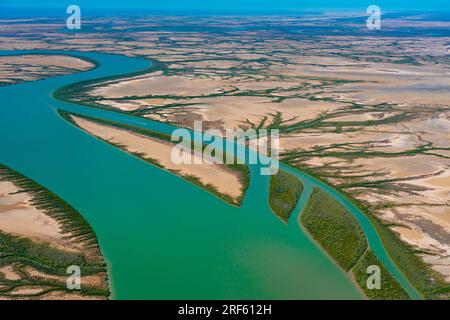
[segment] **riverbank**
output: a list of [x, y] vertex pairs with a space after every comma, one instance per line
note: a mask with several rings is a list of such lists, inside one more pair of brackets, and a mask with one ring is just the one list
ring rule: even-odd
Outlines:
[[12, 85], [20, 83], [29, 82], [62, 75], [91, 70], [98, 66], [96, 61], [81, 57], [69, 56], [61, 54], [42, 54], [37, 53], [33, 54], [27, 54], [4, 56], [0, 56], [0, 85]]
[[[206, 190], [233, 205], [241, 206], [247, 188], [249, 184], [249, 172], [246, 165], [236, 164], [223, 164], [207, 163], [203, 158], [200, 164], [195, 165], [181, 164], [176, 164], [171, 160], [172, 152], [175, 145], [171, 140], [170, 136], [131, 126], [125, 126], [119, 123], [72, 114], [59, 110], [59, 112], [63, 118], [85, 131], [99, 138], [152, 164], [169, 171]], [[194, 157], [201, 157], [202, 155], [193, 154]]]
[[[319, 189], [314, 188], [307, 204], [300, 216], [300, 221], [303, 226], [322, 247], [335, 259], [345, 272], [352, 274], [360, 287], [369, 299], [398, 299], [402, 300], [409, 299], [408, 295], [379, 260], [369, 247], [368, 242], [363, 231], [354, 217], [343, 207], [336, 201], [327, 194]], [[369, 267], [379, 269], [373, 269], [379, 273], [375, 276], [378, 283], [377, 287], [369, 287], [370, 281], [370, 276]]]
[[[72, 90], [71, 87], [75, 89], [76, 89], [77, 93], [80, 93], [81, 91], [82, 84], [78, 83], [74, 83], [76, 84], [66, 86], [66, 88], [69, 92]], [[93, 80], [91, 81], [89, 81], [89, 85], [97, 83]], [[114, 112], [121, 113], [125, 113], [127, 112], [122, 112], [116, 109]], [[115, 81], [119, 78], [115, 77], [114, 76], [114, 81]], [[79, 103], [80, 103], [80, 101], [74, 101], [72, 102]], [[110, 78], [106, 78], [107, 81]], [[128, 76], [123, 76], [126, 77]], [[89, 104], [88, 106], [90, 106]], [[96, 107], [98, 107], [97, 105]]]
[[368, 219], [376, 231], [376, 235], [381, 239], [384, 248], [391, 258], [414, 288], [423, 297], [427, 299], [441, 299], [445, 300], [449, 298], [450, 287], [441, 274], [439, 274], [426, 263], [422, 258], [418, 256], [418, 251], [408, 244], [402, 241], [396, 233], [390, 229], [391, 225], [384, 222], [373, 213], [371, 208], [362, 202], [357, 200], [345, 191], [336, 186], [332, 185], [327, 181], [314, 175], [314, 172], [310, 172], [308, 168], [302, 167], [302, 171], [316, 179], [331, 189], [342, 195], [346, 199], [362, 214]]
[[[40, 175], [40, 179], [56, 186], [54, 190], [79, 206], [99, 234], [111, 265], [115, 297], [186, 297], [223, 297], [227, 295], [217, 289], [240, 283], [230, 296], [234, 298], [265, 297], [325, 298], [356, 299], [360, 296], [344, 274], [295, 226], [287, 226], [274, 217], [268, 206], [268, 200], [261, 201], [261, 197], [268, 192], [268, 180], [256, 174], [242, 208], [238, 210], [202, 193], [162, 172], [107, 145], [62, 122], [54, 110], [42, 106], [32, 116], [42, 120], [29, 123], [22, 121], [9, 122], [4, 125], [14, 132], [45, 122], [46, 129], [55, 127], [66, 148], [64, 154], [53, 148], [54, 136], [45, 140], [45, 153], [34, 155], [35, 159], [40, 159], [39, 166], [33, 170]], [[105, 111], [48, 100], [64, 109], [147, 128], [170, 133], [173, 127]], [[161, 246], [169, 252], [184, 252], [183, 256], [196, 258], [183, 260], [183, 274], [167, 269], [180, 263], [177, 256], [162, 255]], [[41, 97], [42, 93], [58, 87], [62, 83], [55, 80], [47, 87], [48, 81], [33, 84], [35, 97]], [[25, 141], [18, 134], [13, 144], [29, 145], [30, 137], [42, 136], [43, 130], [35, 130]], [[124, 60], [117, 56], [89, 54], [107, 64]], [[22, 114], [15, 111], [28, 106], [28, 100], [22, 104], [9, 103], [17, 107], [6, 109], [19, 120]], [[203, 284], [202, 290], [192, 290], [195, 286], [187, 286], [188, 281]], [[167, 192], [175, 187], [178, 191], [176, 203]], [[82, 76], [65, 78], [65, 84], [75, 80], [84, 80]], [[36, 162], [24, 161], [22, 165], [33, 169]], [[286, 269], [292, 270], [293, 277], [285, 280]], [[103, 72], [101, 66], [97, 73], [90, 73], [87, 79]], [[185, 216], [186, 207], [197, 214]], [[61, 187], [61, 176], [65, 176], [66, 185]], [[130, 58], [130, 70], [135, 65]], [[255, 275], [261, 280], [253, 283]], [[222, 269], [210, 268], [219, 264]], [[118, 241], [124, 237], [128, 238], [126, 242]], [[170, 238], [166, 237], [170, 225]], [[190, 277], [186, 279], [185, 272], [189, 272]], [[116, 69], [108, 69], [113, 75]], [[7, 150], [15, 147], [7, 144]], [[193, 203], [192, 196], [199, 200]], [[140, 188], [129, 188], [138, 184]], [[67, 165], [74, 169], [67, 171]], [[220, 228], [210, 227], [220, 224]], [[204, 237], [209, 234], [207, 243]], [[123, 251], [127, 253], [124, 261]], [[93, 195], [98, 201], [92, 201]], [[58, 172], [57, 177], [51, 172]], [[162, 273], [157, 270], [168, 270]]]
[[270, 182], [269, 193], [269, 203], [271, 208], [277, 216], [285, 222], [288, 223], [290, 217], [297, 204], [298, 201], [303, 190], [303, 185], [300, 180], [296, 177], [280, 169], [277, 174], [271, 176]]
[[[5, 166], [0, 164], [0, 250], [2, 254], [0, 258], [0, 299], [106, 299], [109, 295], [106, 267], [94, 232], [84, 218], [68, 204], [51, 192], [15, 171]], [[69, 276], [67, 269], [74, 265], [80, 267], [81, 285], [79, 290], [71, 290], [66, 285], [66, 281]]]

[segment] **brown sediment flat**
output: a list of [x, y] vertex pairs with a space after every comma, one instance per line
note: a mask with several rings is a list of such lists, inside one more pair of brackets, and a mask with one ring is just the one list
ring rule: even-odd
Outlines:
[[[0, 232], [50, 246], [62, 251], [78, 254], [82, 252], [86, 261], [101, 261], [101, 255], [97, 248], [84, 242], [72, 238], [70, 233], [64, 233], [59, 222], [49, 216], [44, 209], [39, 209], [33, 202], [35, 196], [20, 188], [13, 182], [3, 179], [0, 183]], [[0, 292], [0, 299], [10, 299], [18, 296], [22, 299], [43, 299], [47, 294], [42, 297], [41, 293], [53, 285], [45, 284], [50, 280], [65, 283], [66, 277], [39, 271], [22, 261], [18, 264], [13, 262], [0, 267], [0, 278], [10, 282], [15, 288], [9, 291]], [[81, 277], [82, 284], [96, 288], [108, 288], [106, 272], [101, 272], [96, 274]], [[15, 271], [15, 266], [19, 266], [27, 278], [38, 283], [31, 286], [29, 281], [23, 282], [22, 275]], [[70, 296], [71, 293], [64, 292], [59, 297]], [[105, 297], [96, 297], [102, 299]]]
[[22, 286], [24, 287], [19, 287], [14, 289], [9, 293], [12, 295], [32, 295], [37, 294], [43, 291], [45, 289], [41, 287], [36, 287]]
[[4, 56], [0, 57], [3, 64], [28, 64], [34, 66], [38, 65], [45, 66], [53, 66], [65, 68], [78, 69], [87, 69], [92, 67], [92, 63], [85, 60], [69, 56], [61, 55], [19, 55], [17, 56]]
[[53, 291], [40, 296], [40, 299], [45, 300], [105, 300], [105, 297], [88, 296], [75, 293], [60, 292], [56, 291]]
[[219, 92], [221, 85], [220, 79], [199, 79], [191, 77], [171, 76], [173, 77], [160, 76], [156, 77], [153, 75], [146, 77], [141, 77], [134, 79], [111, 84], [109, 85], [95, 90], [92, 94], [112, 98], [118, 98], [126, 96], [141, 96], [150, 94], [155, 95], [173, 95], [177, 96], [190, 95], [205, 95]]
[[4, 232], [23, 237], [32, 239], [36, 241], [50, 243], [59, 248], [66, 250], [80, 250], [80, 246], [72, 244], [64, 238], [68, 235], [62, 232], [59, 223], [31, 204], [31, 196], [24, 192], [16, 193], [20, 190], [12, 183], [7, 181], [0, 181], [0, 230]]
[[[139, 153], [158, 162], [162, 166], [167, 169], [173, 171], [179, 171], [181, 176], [195, 176], [205, 185], [209, 184], [216, 188], [218, 192], [225, 194], [233, 198], [237, 198], [241, 196], [243, 192], [243, 187], [238, 175], [224, 165], [196, 164], [182, 164], [178, 165], [172, 162], [171, 155], [174, 144], [146, 136], [140, 135], [124, 129], [120, 129], [90, 121], [73, 115], [73, 119], [79, 127], [96, 136], [111, 143], [121, 145], [127, 151], [131, 153]], [[194, 157], [200, 157], [200, 155], [195, 154]]]
[[18, 82], [38, 80], [47, 77], [71, 73], [90, 69], [95, 65], [85, 60], [73, 57], [61, 55], [18, 55], [16, 56], [0, 56], [0, 82], [13, 84]]
[[32, 267], [28, 266], [23, 270], [28, 274], [26, 275], [28, 275], [35, 278], [48, 279], [56, 281], [63, 283], [66, 281], [67, 277], [63, 276], [51, 275], [41, 272]]
[[281, 149], [287, 152], [293, 149], [311, 150], [313, 147], [320, 146], [326, 147], [333, 143], [347, 143], [362, 147], [370, 144], [371, 148], [371, 151], [394, 152], [398, 152], [407, 151], [413, 148], [424, 144], [417, 135], [407, 133], [389, 132], [374, 132], [356, 131], [358, 132], [346, 133], [333, 133], [325, 132], [284, 134], [280, 139], [280, 143]]
[[394, 227], [391, 229], [401, 234], [403, 238], [409, 239], [406, 241], [419, 241], [423, 239], [423, 235], [420, 231], [414, 230], [408, 228], [400, 227]]
[[101, 105], [103, 105], [109, 108], [115, 108], [124, 111], [132, 111], [137, 110], [143, 108], [148, 108], [162, 106], [172, 103], [176, 103], [176, 100], [164, 99], [160, 99], [156, 98], [154, 99], [150, 99], [128, 100], [118, 100], [120, 101], [112, 100], [104, 100], [97, 102]]
[[450, 282], [450, 256], [446, 256], [428, 255], [424, 254], [422, 256], [427, 263], [433, 266], [434, 269], [442, 274], [446, 277], [447, 282]]
[[[127, 31], [127, 38], [117, 39], [114, 34], [95, 27], [88, 33], [78, 33], [69, 38], [60, 29], [60, 24], [20, 18], [1, 26], [0, 49], [99, 50], [132, 56], [141, 55], [164, 63], [164, 70], [127, 79], [106, 81], [86, 92], [84, 97], [106, 107], [128, 112], [138, 110], [143, 117], [191, 128], [194, 119], [208, 122], [203, 128], [234, 129], [238, 126], [258, 125], [266, 116], [265, 126], [273, 122], [272, 114], [280, 112], [283, 126], [299, 121], [317, 119], [322, 112], [330, 114], [358, 103], [361, 108], [326, 119], [327, 123], [348, 123], [338, 129], [334, 127], [309, 129], [281, 135], [281, 146], [286, 153], [298, 150], [307, 152], [339, 143], [352, 143], [345, 147], [328, 149], [329, 154], [313, 155], [293, 160], [291, 164], [305, 166], [327, 182], [341, 186], [346, 184], [402, 179], [377, 188], [357, 186], [345, 188], [350, 195], [373, 206], [391, 205], [391, 207], [373, 211], [384, 220], [404, 226], [396, 230], [403, 239], [417, 249], [431, 250], [423, 259], [450, 279], [450, 262], [447, 243], [449, 219], [448, 175], [450, 151], [443, 149], [428, 150], [418, 154], [408, 153], [420, 147], [450, 148], [449, 87], [450, 83], [448, 37], [420, 36], [413, 31], [448, 27], [449, 21], [429, 21], [425, 15], [412, 14], [406, 18], [387, 18], [383, 20], [383, 29], [411, 28], [410, 37], [367, 36], [356, 32], [350, 35], [333, 34], [296, 38], [274, 29], [264, 28], [265, 23], [285, 26], [328, 26], [340, 18], [358, 16], [349, 12], [329, 13], [321, 15], [294, 17], [209, 17], [197, 21], [205, 30], [168, 30], [163, 26], [194, 23], [188, 18], [178, 17], [129, 19], [121, 17], [94, 19], [98, 26], [107, 25], [112, 30]], [[170, 94], [178, 98], [166, 97], [118, 100], [114, 98], [133, 94], [146, 95]], [[375, 123], [406, 112], [409, 116], [396, 122]], [[232, 29], [221, 34], [208, 30], [224, 24]], [[362, 151], [384, 153], [391, 155], [362, 156]], [[351, 157], [339, 156], [346, 151], [354, 151]], [[264, 27], [246, 30], [252, 23]], [[173, 107], [175, 103], [195, 105]], [[339, 21], [353, 27], [354, 22]], [[228, 92], [234, 88], [239, 95]], [[349, 80], [358, 82], [344, 83]]]
[[[316, 101], [309, 101], [305, 99], [296, 98], [283, 101], [279, 103], [273, 103], [272, 100], [262, 97], [251, 97], [227, 96], [223, 97], [195, 99], [188, 100], [196, 105], [182, 109], [194, 119], [202, 119], [207, 122], [221, 122], [217, 128], [222, 130], [226, 129], [249, 128], [251, 124], [257, 125], [266, 118], [267, 125], [271, 124], [276, 114], [280, 113], [283, 120], [286, 125], [293, 124], [300, 121], [311, 120], [318, 116], [322, 113], [341, 108], [343, 105], [339, 103]], [[191, 128], [193, 127], [193, 120], [180, 123], [179, 118], [180, 112], [169, 112], [164, 115], [165, 119]], [[148, 117], [158, 120], [159, 114], [148, 114]]]
[[[29, 266], [24, 269], [24, 271], [28, 275], [34, 278], [38, 278], [48, 280], [48, 279], [56, 281], [63, 283], [67, 280], [67, 277], [65, 276], [50, 275], [39, 271]], [[103, 287], [106, 285], [105, 280], [105, 274], [94, 274], [96, 275], [81, 276], [81, 285], [91, 287], [93, 286], [98, 287]], [[1, 273], [1, 268], [0, 271]]]
[[21, 279], [21, 276], [14, 271], [12, 267], [13, 266], [7, 265], [6, 266], [0, 267], [0, 274], [3, 274], [6, 280], [17, 280]]

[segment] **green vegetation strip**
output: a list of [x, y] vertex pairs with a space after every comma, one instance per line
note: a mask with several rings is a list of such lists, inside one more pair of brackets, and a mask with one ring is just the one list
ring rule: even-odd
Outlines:
[[270, 183], [269, 202], [270, 206], [276, 215], [286, 222], [288, 221], [290, 216], [295, 208], [299, 198], [303, 190], [303, 185], [300, 180], [296, 177], [284, 171], [279, 170], [277, 174], [271, 176]]
[[[368, 243], [364, 234], [356, 219], [340, 204], [325, 192], [315, 187], [313, 192], [300, 218], [302, 224], [312, 236], [337, 262], [346, 272], [351, 270], [354, 276], [356, 281], [369, 299], [377, 300], [380, 299], [385, 300], [389, 299], [404, 300], [409, 299], [408, 295], [368, 247]], [[367, 284], [370, 274], [368, 272], [368, 266], [378, 266], [380, 269], [380, 288], [368, 289]]]
[[[244, 164], [238, 164], [236, 157], [233, 164], [225, 164], [227, 155], [225, 153], [219, 156], [221, 156], [225, 166], [237, 174], [242, 185], [242, 195], [236, 198], [231, 197], [218, 191], [215, 186], [208, 184], [203, 184], [198, 177], [190, 175], [182, 175], [179, 171], [169, 170], [173, 173], [198, 186], [208, 191], [216, 196], [233, 205], [240, 206], [242, 202], [250, 181], [250, 173], [248, 167]], [[73, 120], [71, 116], [75, 116], [99, 123], [137, 133], [152, 138], [154, 138], [173, 144], [170, 135], [139, 127], [129, 125], [113, 121], [71, 113], [62, 110], [58, 110], [59, 114], [66, 120], [78, 127], [78, 125]], [[154, 165], [167, 170], [156, 160], [146, 157], [142, 153], [132, 152], [126, 151]], [[112, 143], [111, 141], [104, 141], [122, 150], [124, 150], [124, 146]], [[191, 140], [191, 150], [195, 150], [195, 142]], [[201, 146], [203, 151], [206, 145]]]
[[443, 276], [435, 271], [419, 256], [420, 252], [415, 249], [410, 245], [404, 242], [386, 225], [377, 217], [370, 213], [368, 207], [360, 205], [360, 208], [372, 222], [381, 238], [384, 246], [393, 260], [400, 269], [416, 289], [427, 299], [450, 299], [450, 284], [448, 284]]
[[[28, 266], [50, 276], [67, 276], [67, 266], [76, 265], [80, 267], [82, 275], [92, 275], [106, 272], [106, 265], [102, 258], [95, 234], [85, 219], [74, 209], [62, 199], [43, 187], [6, 166], [0, 164], [0, 181], [8, 181], [16, 185], [20, 192], [25, 192], [31, 196], [31, 204], [42, 211], [47, 215], [58, 221], [62, 228], [62, 232], [67, 234], [66, 238], [73, 242], [80, 242], [88, 252], [71, 252], [55, 248], [46, 243], [37, 243], [29, 239], [11, 235], [0, 231], [0, 266], [11, 266], [21, 277], [17, 280], [9, 280], [0, 275], [0, 296], [6, 296], [12, 298], [20, 298], [22, 295], [10, 295], [11, 290], [23, 286], [38, 286], [45, 289], [34, 296], [38, 296], [51, 291], [63, 291], [75, 293], [67, 289], [64, 283], [47, 278], [33, 277], [21, 270]], [[82, 286], [80, 291], [74, 292], [83, 295], [109, 296], [109, 290], [101, 288]]]
[[345, 271], [349, 271], [367, 249], [367, 241], [363, 231], [354, 217], [343, 207], [335, 200], [323, 191], [315, 187], [311, 196], [304, 210], [301, 215], [301, 223], [309, 232], [312, 236], [337, 262]]
[[[354, 276], [356, 281], [363, 290], [367, 297], [372, 300], [408, 300], [409, 296], [408, 295], [386, 269], [371, 250], [368, 250], [361, 258], [352, 270]], [[380, 287], [369, 289], [367, 285], [367, 282], [370, 275], [367, 271], [370, 266], [378, 266], [380, 269]]]
[[375, 213], [377, 208], [370, 206], [366, 203], [356, 199], [348, 192], [339, 186], [330, 184], [321, 173], [320, 171], [314, 170], [305, 166], [300, 167], [294, 164], [294, 166], [306, 173], [315, 177], [323, 183], [333, 188], [345, 197], [369, 219], [375, 228], [387, 252], [394, 262], [414, 287], [427, 299], [450, 299], [450, 285], [446, 282], [444, 277], [429, 266], [419, 255], [422, 253], [410, 245], [402, 241], [396, 233], [389, 228], [390, 226], [377, 217]]
[[[37, 297], [52, 291], [72, 293], [89, 296], [99, 296], [108, 297], [110, 292], [106, 289], [82, 284], [80, 289], [75, 291], [68, 289], [64, 281], [54, 280], [53, 276], [61, 276], [63, 279], [69, 276], [66, 272], [68, 267], [72, 265], [80, 266], [81, 275], [91, 275], [106, 272], [106, 268], [103, 263], [93, 262], [89, 261], [82, 253], [65, 251], [52, 247], [47, 244], [34, 242], [28, 239], [15, 236], [0, 232], [0, 268], [4, 266], [11, 266], [13, 271], [20, 276], [20, 279], [10, 280], [0, 274], [0, 297], [13, 298], [17, 298], [33, 296]], [[13, 294], [12, 291], [23, 287], [39, 287], [42, 291], [35, 294]], [[23, 270], [28, 267], [31, 267], [42, 273], [44, 276], [33, 276]]]
[[74, 209], [66, 202], [50, 191], [33, 181], [4, 165], [0, 164], [0, 181], [10, 181], [22, 191], [20, 192], [27, 192], [32, 198], [32, 205], [41, 210], [47, 215], [59, 222], [62, 226], [62, 232], [69, 234], [71, 239], [93, 247], [97, 247], [97, 240], [94, 232], [86, 220]]

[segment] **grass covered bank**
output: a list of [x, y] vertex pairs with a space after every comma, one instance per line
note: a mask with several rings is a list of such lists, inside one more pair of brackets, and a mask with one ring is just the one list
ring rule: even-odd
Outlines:
[[365, 215], [369, 219], [376, 230], [381, 240], [386, 251], [407, 279], [425, 299], [439, 299], [446, 300], [450, 299], [450, 285], [445, 281], [444, 277], [428, 265], [421, 256], [422, 252], [419, 251], [412, 246], [400, 239], [399, 235], [390, 229], [392, 225], [377, 216], [377, 207], [372, 206], [365, 202], [357, 199], [349, 192], [337, 185], [332, 184], [317, 171], [313, 170], [305, 166], [294, 165], [294, 167], [312, 176], [337, 191], [342, 195]]
[[301, 214], [300, 219], [302, 224], [312, 236], [337, 262], [345, 271], [349, 271], [356, 263], [361, 256], [367, 249], [367, 241], [363, 231], [354, 217], [343, 207], [336, 201], [318, 188], [314, 188], [310, 198], [304, 210]]
[[270, 180], [269, 203], [271, 208], [277, 216], [281, 218], [283, 221], [287, 222], [293, 211], [303, 190], [303, 185], [299, 179], [283, 170], [279, 170], [277, 174], [271, 176]]
[[[408, 300], [409, 296], [408, 295], [386, 269], [371, 250], [367, 250], [352, 270], [352, 273], [357, 283], [361, 287], [368, 298], [372, 300]], [[367, 286], [368, 275], [367, 271], [369, 266], [378, 266], [380, 269], [380, 289], [368, 289]]]
[[392, 259], [415, 288], [423, 295], [425, 299], [439, 299], [446, 300], [450, 299], [450, 284], [447, 283], [442, 275], [433, 270], [419, 255], [421, 252], [415, 249], [410, 245], [402, 241], [396, 233], [389, 228], [382, 220], [370, 213], [370, 209], [362, 205], [363, 211], [375, 227], [382, 240], [384, 246]]
[[[50, 242], [35, 241], [30, 238], [11, 234], [0, 231], [0, 268], [4, 272], [0, 272], [0, 297], [9, 299], [30, 298], [38, 299], [48, 297], [52, 294], [56, 294], [60, 297], [67, 295], [74, 295], [78, 297], [101, 298], [106, 298], [110, 295], [107, 283], [107, 270], [94, 232], [86, 220], [74, 209], [70, 205], [53, 193], [35, 182], [4, 165], [0, 164], [0, 181], [13, 183], [19, 190], [14, 194], [25, 193], [31, 197], [29, 206], [41, 211], [47, 216], [57, 221], [61, 229], [61, 233], [68, 242], [77, 246], [80, 250], [62, 248], [48, 240]], [[68, 276], [67, 268], [73, 265], [80, 267], [81, 275], [81, 290], [69, 290], [65, 282]], [[89, 277], [91, 281], [84, 282], [85, 277]], [[9, 270], [14, 276], [9, 275], [5, 270]], [[12, 209], [9, 214], [15, 214]]]
[[[401, 300], [409, 299], [408, 295], [397, 282], [369, 248], [364, 232], [353, 215], [326, 193], [315, 187], [305, 208], [300, 217], [300, 222], [311, 235], [346, 272], [350, 272], [368, 299]], [[367, 281], [370, 275], [367, 268], [373, 265], [380, 267], [380, 275], [381, 285], [380, 289], [369, 289], [367, 286]]]

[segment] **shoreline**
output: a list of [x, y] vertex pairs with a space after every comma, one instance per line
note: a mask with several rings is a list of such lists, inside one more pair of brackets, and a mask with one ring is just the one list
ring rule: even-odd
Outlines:
[[[61, 110], [58, 110], [59, 115], [65, 120], [81, 130], [97, 138], [104, 142], [132, 155], [146, 162], [156, 166], [187, 181], [204, 190], [230, 205], [240, 207], [242, 203], [249, 185], [250, 175], [247, 165], [220, 165], [226, 174], [227, 170], [230, 174], [237, 176], [240, 184], [240, 195], [234, 197], [221, 191], [214, 184], [202, 182], [202, 177], [186, 173], [181, 170], [164, 166], [160, 160], [155, 159], [144, 156], [142, 151], [132, 151], [128, 150], [126, 145], [112, 142], [111, 139], [105, 139], [80, 126], [73, 117], [77, 117], [101, 125], [109, 126], [113, 129], [120, 130], [141, 136], [144, 139], [160, 140], [164, 144], [172, 143], [169, 136], [148, 130], [144, 130], [112, 121], [108, 121], [104, 120], [72, 113]], [[213, 168], [219, 165], [213, 165], [201, 164], [204, 166]]]
[[[348, 197], [344, 195], [343, 193], [345, 199], [346, 198], [349, 202], [353, 203], [352, 200], [352, 198], [348, 199]], [[362, 214], [366, 216], [366, 215], [360, 208], [359, 210]], [[378, 237], [379, 236], [381, 240], [383, 238], [381, 237], [379, 231], [378, 233]], [[124, 113], [117, 110], [115, 110], [115, 112], [122, 113]], [[119, 76], [119, 78], [122, 78], [126, 76], [121, 75], [123, 76]], [[95, 82], [99, 80], [97, 79], [93, 80], [91, 80]], [[388, 251], [385, 247], [384, 249], [388, 252]], [[296, 168], [295, 168], [295, 170], [300, 170]], [[336, 191], [338, 192], [341, 194], [343, 194], [339, 192], [340, 191]], [[80, 103], [78, 102], [73, 102], [76, 103]], [[334, 190], [332, 186], [331, 188]], [[55, 98], [57, 99], [56, 95]], [[105, 109], [107, 108], [102, 108]]]
[[[62, 298], [66, 296], [70, 298], [107, 298], [110, 294], [108, 283], [108, 275], [102, 252], [95, 233], [86, 220], [66, 202], [44, 187], [7, 166], [0, 164], [0, 182], [10, 182], [18, 189], [7, 191], [2, 195], [7, 201], [7, 195], [24, 194], [30, 196], [29, 205], [32, 210], [36, 210], [58, 223], [59, 235], [68, 243], [63, 247], [53, 238], [37, 239], [28, 235], [26, 231], [21, 234], [4, 232], [0, 229], [1, 247], [7, 252], [9, 247], [15, 248], [13, 253], [0, 258], [0, 266], [12, 268], [18, 276], [14, 279], [5, 274], [0, 278], [0, 282], [3, 286], [0, 292], [0, 296], [7, 299], [26, 298]], [[64, 282], [68, 276], [66, 269], [71, 265], [76, 265], [80, 267], [81, 275], [81, 290], [74, 291], [67, 288]], [[2, 213], [11, 215], [17, 214], [17, 210], [13, 208]], [[32, 286], [33, 290], [24, 289], [23, 293], [15, 293], [16, 288], [27, 288]], [[74, 247], [69, 249], [69, 245]]]
[[[68, 57], [72, 58], [77, 59], [90, 64], [91, 66], [86, 69], [78, 70], [75, 73], [92, 71], [98, 68], [100, 64], [96, 60], [80, 55], [60, 53], [53, 53], [43, 51], [35, 53], [31, 52], [16, 53], [12, 54], [0, 55], [0, 57], [11, 57], [34, 56], [55, 56]], [[30, 80], [21, 80], [17, 82], [8, 83], [4, 83], [0, 82], [0, 87], [5, 87], [17, 85], [34, 82], [56, 77], [73, 74], [74, 72], [70, 72], [65, 73], [47, 76], [48, 75], [44, 75], [44, 77]]]
[[[87, 84], [97, 83], [108, 80], [125, 79], [130, 77], [148, 72], [148, 70], [145, 70], [141, 72], [134, 73], [118, 76], [110, 77], [106, 77], [102, 79], [96, 79], [70, 84], [64, 87], [66, 91], [71, 89], [78, 90]], [[116, 108], [112, 108], [102, 107], [97, 105], [93, 106], [87, 104], [83, 101], [78, 101], [70, 99], [70, 96], [65, 93], [62, 97], [62, 101], [83, 105], [91, 108], [92, 107], [99, 109], [111, 111], [118, 114], [125, 114], [129, 117], [131, 115], [127, 112]], [[54, 99], [59, 100], [61, 96], [60, 87], [53, 96]], [[292, 166], [288, 163], [281, 161], [279, 162], [299, 172], [299, 169]], [[145, 121], [150, 119], [140, 116], [136, 116], [136, 117]], [[392, 260], [391, 253], [384, 248], [388, 254], [388, 255]], [[353, 205], [354, 205], [352, 201], [347, 199], [347, 197], [343, 197]], [[160, 70], [156, 66], [153, 71]], [[363, 216], [366, 216], [362, 211], [358, 208]], [[310, 176], [319, 181], [324, 182], [317, 178]], [[377, 232], [379, 237], [382, 242], [382, 240], [378, 231]], [[334, 188], [325, 183], [329, 187], [334, 190]], [[150, 121], [160, 122], [155, 120]], [[395, 265], [399, 268], [396, 262]], [[340, 191], [335, 191], [338, 193]], [[374, 228], [376, 226], [371, 226]]]

